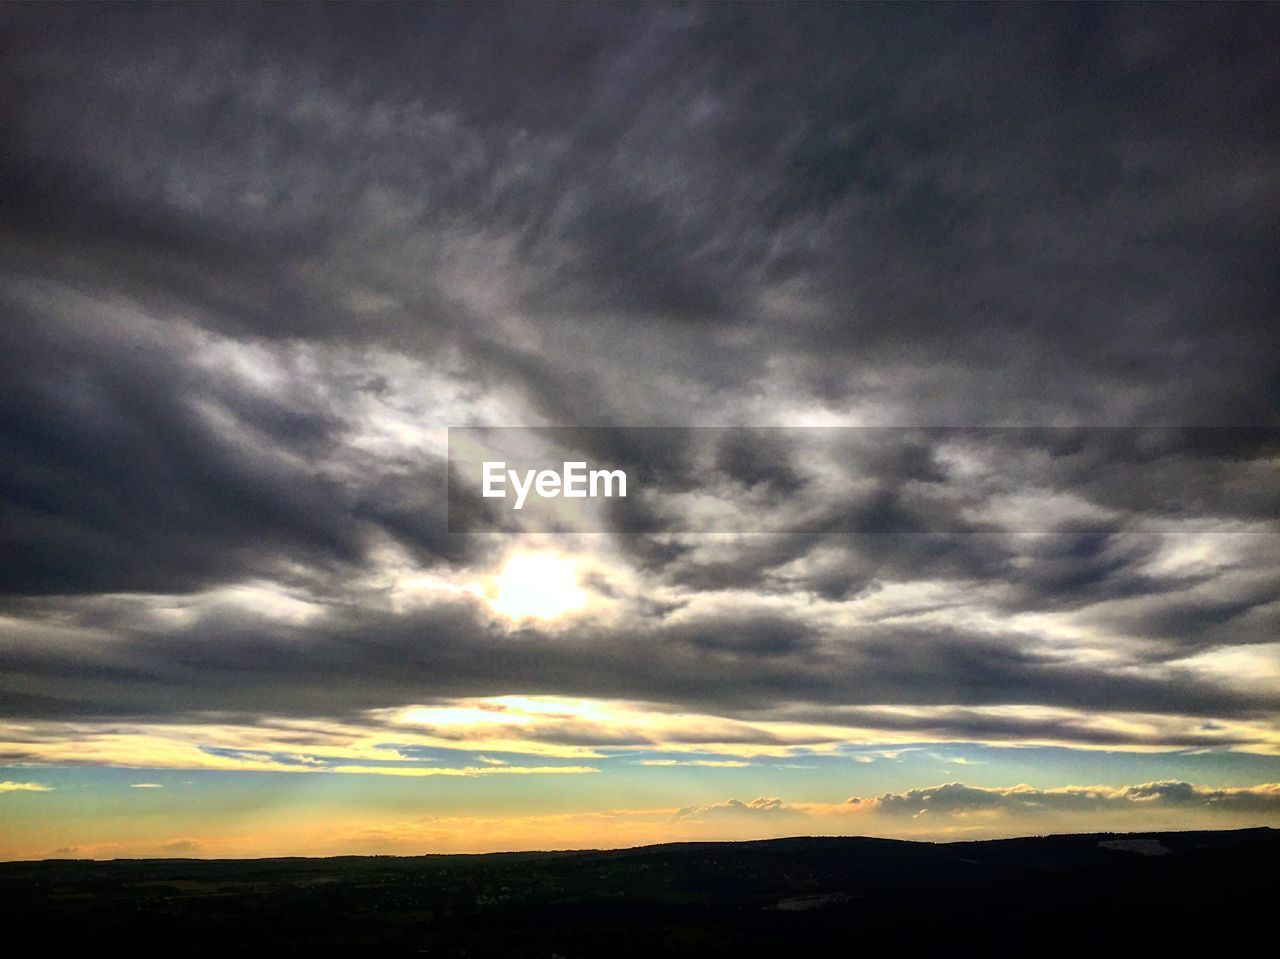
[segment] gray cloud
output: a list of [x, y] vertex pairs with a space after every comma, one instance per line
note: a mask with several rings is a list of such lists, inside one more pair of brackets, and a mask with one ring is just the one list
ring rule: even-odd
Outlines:
[[768, 797], [761, 797], [747, 802], [731, 799], [719, 803], [681, 808], [672, 817], [676, 820], [688, 820], [709, 821], [762, 817], [776, 818], [803, 815], [800, 811], [776, 798]]
[[[617, 696], [729, 712], [915, 705], [1043, 705], [1267, 720], [1278, 702], [1261, 684], [1213, 680], [1182, 663], [1186, 655], [1273, 644], [1277, 633], [1277, 351], [1268, 348], [1280, 296], [1271, 255], [1280, 240], [1275, 97], [1280, 16], [1273, 7], [756, 7], [360, 8], [336, 6], [49, 9], [9, 5], [0, 17], [0, 532], [5, 712], [21, 718], [329, 714], [459, 695], [519, 692]], [[444, 506], [467, 510], [430, 438], [449, 424], [539, 425], [560, 446], [628, 467], [647, 494], [608, 505], [609, 542], [650, 594], [614, 628], [508, 629], [472, 602], [397, 611], [360, 578], [392, 554], [420, 568], [482, 573], [511, 540], [450, 535]], [[826, 462], [863, 482], [833, 490], [801, 438], [739, 429], [709, 451], [666, 430], [643, 436], [562, 430], [585, 425], [784, 424], [794, 421], [913, 425], [882, 443], [851, 441]], [[305, 624], [223, 605], [163, 623], [148, 602], [262, 581], [316, 606]], [[715, 542], [688, 535], [674, 497], [694, 491], [751, 519], [751, 534]], [[986, 719], [947, 727], [980, 735], [1061, 735], [1101, 744], [1109, 733]], [[1044, 630], [1010, 622], [1024, 613], [1069, 618], [1080, 649], [1063, 651]], [[843, 628], [813, 610], [841, 602], [862, 612]], [[700, 613], [694, 601], [724, 593], [738, 613]], [[929, 426], [1030, 426], [953, 435]]]
[[1276, 784], [1220, 789], [1176, 781], [1162, 781], [1122, 787], [1067, 787], [1056, 789], [1039, 789], [1024, 785], [1011, 787], [981, 787], [953, 783], [886, 794], [873, 798], [851, 798], [848, 802], [855, 806], [864, 806], [886, 815], [950, 814], [986, 810], [1028, 814], [1046, 814], [1056, 812], [1084, 812], [1111, 809], [1141, 810], [1195, 807], [1207, 811], [1270, 814], [1280, 811], [1280, 787]]
[[[1060, 708], [1259, 719], [1280, 708], [1274, 692], [1226, 685], [1174, 668], [1146, 676], [1068, 661], [1030, 648], [1025, 637], [952, 630], [872, 626], [842, 634], [780, 617], [711, 614], [667, 624], [644, 623], [628, 628], [549, 631], [529, 626], [511, 632], [473, 603], [458, 603], [405, 614], [338, 608], [303, 624], [289, 624], [237, 606], [209, 610], [184, 628], [156, 627], [144, 611], [97, 609], [89, 623], [120, 638], [106, 644], [62, 639], [35, 626], [0, 657], [6, 700], [13, 714], [44, 718], [197, 720], [214, 716], [348, 716], [374, 707], [504, 693], [617, 697], [759, 717], [797, 702], [823, 706], [936, 705], [978, 706], [1035, 704]], [[1183, 736], [1114, 735], [1060, 721], [969, 715], [934, 717], [879, 716], [873, 711], [843, 716], [855, 724], [973, 738], [1053, 737], [1087, 742], [1199, 745]], [[1205, 736], [1206, 745], [1231, 741]], [[585, 741], [599, 741], [594, 728]]]

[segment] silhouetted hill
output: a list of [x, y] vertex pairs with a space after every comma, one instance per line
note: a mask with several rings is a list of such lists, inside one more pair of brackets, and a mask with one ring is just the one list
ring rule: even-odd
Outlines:
[[827, 954], [837, 950], [954, 948], [1036, 952], [1072, 946], [1106, 954], [1125, 948], [1185, 947], [1202, 941], [1216, 949], [1271, 938], [1280, 830], [1250, 831], [1075, 835], [941, 844], [862, 838], [801, 838], [739, 843], [686, 843], [607, 851], [307, 859], [51, 861], [0, 864], [0, 912], [12, 954], [54, 947], [175, 955], [345, 953], [455, 957], [759, 956]]

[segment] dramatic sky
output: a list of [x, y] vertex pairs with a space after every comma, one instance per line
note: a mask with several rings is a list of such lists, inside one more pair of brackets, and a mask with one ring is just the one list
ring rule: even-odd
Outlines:
[[[251, 855], [611, 846], [677, 839], [844, 833], [950, 839], [1056, 831], [1280, 825], [1280, 13], [1277, 5], [113, 6], [5, 4], [0, 23], [0, 857]], [[551, 456], [625, 466], [630, 493], [552, 533], [495, 512], [448, 465], [450, 427], [519, 426]]]

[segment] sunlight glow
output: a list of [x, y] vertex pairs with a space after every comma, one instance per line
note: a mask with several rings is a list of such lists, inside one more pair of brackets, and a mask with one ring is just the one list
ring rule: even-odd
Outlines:
[[514, 619], [529, 618], [549, 619], [579, 610], [585, 606], [588, 595], [579, 586], [575, 561], [557, 554], [543, 552], [517, 554], [510, 557], [496, 577], [490, 605], [497, 611]]

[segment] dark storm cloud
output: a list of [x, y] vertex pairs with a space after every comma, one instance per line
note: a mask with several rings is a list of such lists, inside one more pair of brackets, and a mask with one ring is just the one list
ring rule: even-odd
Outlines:
[[[1154, 419], [1267, 417], [1277, 366], [1252, 346], [1276, 304], [1276, 286], [1261, 251], [1274, 245], [1275, 176], [1270, 45], [1278, 24], [1269, 9], [1128, 10], [702, 10], [378, 13], [321, 9], [239, 11], [9, 14], [13, 168], [66, 171], [63, 183], [13, 193], [80, 212], [93, 203], [61, 200], [72, 181], [159, 250], [183, 230], [226, 252], [173, 256], [174, 284], [211, 303], [211, 321], [237, 321], [260, 333], [415, 337], [415, 330], [468, 322], [433, 269], [448, 231], [515, 238], [517, 301], [550, 330], [641, 321], [663, 338], [670, 323], [698, 325], [704, 345], [690, 361], [706, 377], [753, 373], [774, 349], [790, 353], [822, 393], [867, 396], [890, 368], [904, 387], [944, 370], [946, 380], [911, 402], [923, 416], [965, 410], [976, 420], [1023, 418], [1044, 397], [1082, 410]], [[284, 275], [263, 245], [273, 235], [281, 256], [304, 261], [313, 243], [330, 252], [386, 251], [391, 263], [353, 262], [351, 271], [406, 298], [411, 315], [355, 324], [328, 300], [322, 284]], [[97, 256], [114, 248], [111, 227], [75, 231]], [[1005, 401], [993, 408], [978, 381], [999, 369]], [[29, 210], [18, 219], [51, 241], [48, 216]], [[406, 276], [405, 229], [417, 238], [416, 276]], [[376, 207], [379, 196], [415, 201], [399, 214]], [[1110, 389], [1144, 408], [1114, 408], [1099, 391]], [[790, 298], [782, 316], [766, 315], [769, 296]]]
[[774, 498], [796, 493], [806, 482], [792, 467], [791, 452], [785, 437], [776, 433], [746, 428], [729, 430], [720, 441], [715, 465], [721, 472], [750, 489], [762, 487]]
[[[1271, 539], [1229, 561], [1166, 569], [1166, 521], [1258, 526], [1280, 514], [1275, 468], [1280, 355], [1271, 345], [1280, 292], [1273, 261], [1280, 237], [1278, 10], [1269, 6], [110, 6], [5, 6], [0, 13], [0, 590], [6, 594], [6, 712], [34, 717], [342, 712], [467, 693], [538, 692], [614, 695], [710, 708], [1017, 703], [1254, 716], [1277, 705], [1262, 693], [1225, 689], [1169, 664], [1186, 652], [1275, 641], [1278, 562]], [[494, 544], [446, 534], [444, 508], [481, 511], [450, 483], [441, 457], [410, 440], [388, 453], [357, 442], [379, 429], [368, 403], [435, 429], [507, 415], [538, 425], [735, 423], [805, 416], [900, 424], [1083, 424], [1084, 430], [971, 431], [960, 445], [981, 475], [951, 457], [954, 438], [921, 428], [880, 444], [853, 443], [835, 462], [864, 483], [832, 493], [799, 440], [740, 430], [710, 453], [665, 435], [561, 434], [562, 446], [626, 466], [651, 495], [608, 503], [606, 517], [629, 561], [666, 593], [615, 634], [503, 632], [469, 605], [390, 614], [353, 585], [389, 542], [423, 567], [474, 562]], [[1142, 641], [1143, 674], [1048, 658], [1038, 636], [875, 623], [846, 638], [788, 612], [673, 618], [688, 596], [738, 590], [760, 600], [852, 600], [923, 581], [953, 585], [996, 615], [1084, 611], [1104, 635]], [[325, 611], [305, 626], [220, 607], [178, 627], [131, 619], [98, 593], [189, 593], [260, 578], [299, 590]], [[700, 491], [758, 520], [759, 535], [712, 544], [685, 537], [671, 496]], [[982, 512], [1025, 493], [1076, 495], [1088, 515], [1059, 515], [1039, 500], [1009, 519]], [[37, 641], [57, 621], [99, 630], [111, 640], [72, 646]], [[1102, 430], [1115, 424], [1251, 426], [1256, 430]], [[235, 364], [260, 351], [272, 373], [264, 382]], [[447, 383], [425, 399], [404, 398], [427, 373]]]
[[1273, 643], [1280, 632], [1280, 576], [1272, 566], [1255, 579], [1237, 583], [1211, 584], [1210, 591], [1194, 591], [1187, 595], [1171, 592], [1156, 599], [1145, 599], [1121, 608], [1090, 610], [1088, 618], [1134, 636], [1162, 640], [1187, 649], [1242, 646], [1258, 643]]
[[[797, 701], [832, 706], [1034, 704], [1067, 708], [1259, 718], [1280, 707], [1274, 694], [1229, 688], [1171, 666], [1151, 675], [1124, 674], [1028, 650], [1022, 635], [875, 626], [833, 632], [770, 615], [713, 615], [599, 631], [586, 627], [557, 634], [527, 627], [510, 633], [470, 603], [399, 614], [333, 607], [305, 625], [287, 624], [239, 607], [212, 609], [182, 627], [160, 626], [141, 608], [90, 609], [87, 624], [118, 637], [111, 642], [68, 641], [57, 633], [67, 616], [34, 618], [0, 657], [6, 701], [16, 715], [45, 718], [120, 719], [195, 718], [228, 715], [354, 716], [359, 710], [461, 697], [497, 695], [516, 688], [525, 694], [617, 697], [764, 717]], [[954, 730], [981, 738], [1043, 733], [1053, 726], [1042, 719], [954, 717]], [[886, 729], [953, 730], [953, 718], [911, 719], [889, 715]], [[1099, 742], [1095, 733], [1059, 722], [1055, 736]], [[878, 724], [874, 710], [843, 719]]]
[[[444, 464], [440, 458], [417, 466], [415, 474], [374, 477], [366, 488], [328, 476], [320, 466], [343, 444], [342, 423], [324, 395], [282, 395], [246, 387], [245, 381], [185, 361], [201, 345], [181, 329], [173, 330], [171, 348], [143, 345], [127, 331], [128, 319], [80, 315], [74, 328], [37, 322], [27, 304], [8, 302], [8, 322], [0, 333], [10, 371], [0, 387], [0, 432], [7, 450], [0, 469], [5, 508], [3, 538], [15, 561], [0, 571], [0, 590], [6, 593], [183, 592], [205, 585], [279, 572], [285, 562], [339, 570], [361, 563], [371, 531], [386, 530], [429, 561], [460, 558], [476, 544], [446, 536], [444, 506], [436, 492], [443, 486]], [[73, 300], [66, 309], [73, 314], [82, 307]]]
[[[61, 593], [126, 590], [183, 591], [196, 584], [263, 571], [284, 554], [309, 556], [323, 562], [353, 562], [359, 559], [358, 532], [343, 515], [341, 493], [305, 467], [334, 442], [333, 425], [323, 409], [304, 411], [241, 391], [221, 397], [216, 378], [185, 367], [176, 356], [138, 350], [136, 343], [99, 337], [86, 321], [76, 331], [43, 325], [24, 315], [25, 307], [10, 303], [3, 338], [8, 372], [0, 388], [1, 424], [6, 452], [0, 472], [5, 504], [4, 538], [17, 563], [6, 563], [0, 583], [6, 593]], [[203, 402], [215, 404], [235, 426], [223, 430], [200, 410]]]

